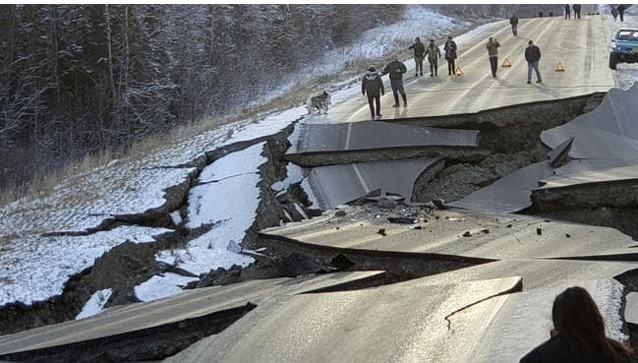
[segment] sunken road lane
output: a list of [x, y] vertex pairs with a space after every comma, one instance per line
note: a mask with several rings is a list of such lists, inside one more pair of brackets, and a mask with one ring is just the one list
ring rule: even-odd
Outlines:
[[[462, 68], [464, 75], [460, 77], [452, 77], [447, 75], [447, 63], [444, 59], [440, 60], [438, 77], [429, 77], [429, 62], [424, 61], [424, 76], [415, 78], [411, 69], [404, 76], [404, 83], [408, 99], [408, 108], [392, 108], [394, 101], [387, 76], [383, 78], [386, 92], [382, 99], [383, 119], [395, 119], [468, 113], [515, 104], [558, 99], [599, 92], [605, 92], [615, 85], [608, 66], [609, 38], [608, 22], [613, 21], [608, 16], [585, 16], [579, 21], [565, 20], [561, 17], [520, 19], [517, 37], [512, 36], [509, 22], [505, 21], [491, 32], [480, 32], [459, 46], [459, 57], [455, 63]], [[369, 112], [366, 97], [359, 96], [332, 107], [327, 116], [319, 119], [330, 123], [369, 120]], [[537, 75], [533, 75], [532, 84], [526, 84], [527, 68], [524, 52], [530, 39], [540, 47], [542, 55], [540, 66], [543, 83], [535, 83]], [[489, 60], [485, 46], [489, 36], [495, 37], [500, 41], [498, 78], [491, 77]], [[554, 72], [555, 67], [559, 61], [565, 66], [566, 72]], [[500, 67], [506, 57], [512, 62], [512, 68]], [[406, 65], [414, 65], [412, 58], [403, 60]]]

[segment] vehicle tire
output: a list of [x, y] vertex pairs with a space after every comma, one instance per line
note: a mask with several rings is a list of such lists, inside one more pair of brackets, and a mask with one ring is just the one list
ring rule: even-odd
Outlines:
[[610, 55], [609, 60], [609, 66], [612, 70], [616, 70], [617, 66], [616, 57], [614, 55]]

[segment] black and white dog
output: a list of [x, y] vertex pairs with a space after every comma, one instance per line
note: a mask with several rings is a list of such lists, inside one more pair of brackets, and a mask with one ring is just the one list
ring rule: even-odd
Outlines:
[[329, 107], [331, 103], [330, 93], [324, 90], [315, 94], [314, 94], [308, 98], [306, 102], [306, 106], [308, 110], [308, 114], [324, 114], [328, 112]]

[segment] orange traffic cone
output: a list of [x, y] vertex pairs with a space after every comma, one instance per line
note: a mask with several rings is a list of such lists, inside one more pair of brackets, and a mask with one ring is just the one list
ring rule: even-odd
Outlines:
[[463, 75], [464, 73], [460, 67], [456, 67], [455, 72], [455, 76], [459, 77]]
[[505, 58], [504, 63], [503, 61], [502, 67], [511, 67], [512, 65], [508, 58]]
[[563, 72], [565, 71], [565, 67], [561, 64], [563, 63], [559, 61], [555, 69], [556, 72]]

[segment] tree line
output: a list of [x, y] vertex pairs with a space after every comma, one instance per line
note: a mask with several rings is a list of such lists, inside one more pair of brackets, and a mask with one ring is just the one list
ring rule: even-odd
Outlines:
[[294, 74], [308, 69], [316, 57], [331, 48], [348, 43], [369, 28], [401, 19], [404, 13], [402, 5], [0, 5], [0, 187], [27, 182], [32, 177], [104, 149], [120, 150], [152, 134], [166, 132], [177, 125], [198, 120], [206, 116], [233, 113], [260, 98], [271, 94]]

